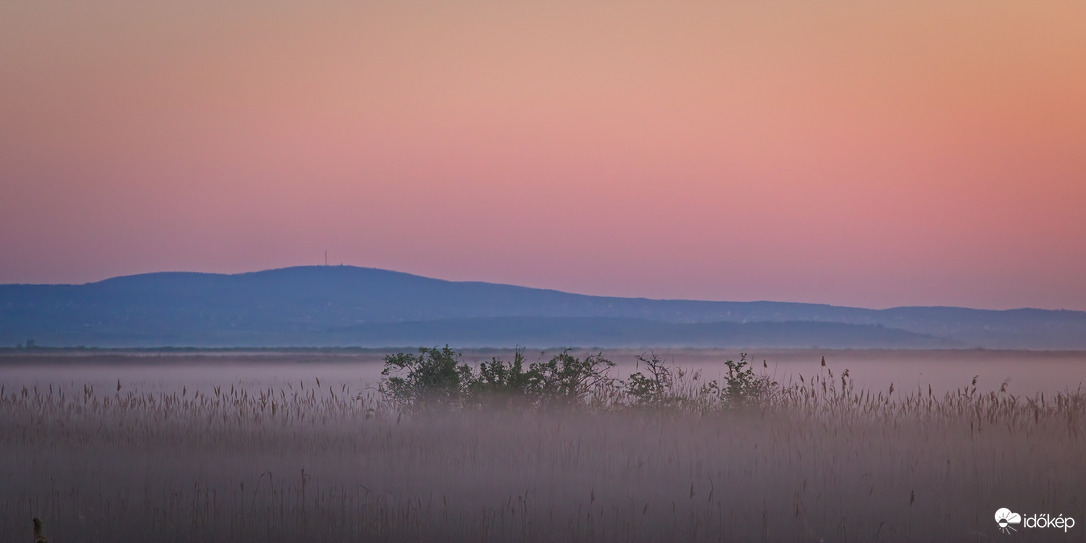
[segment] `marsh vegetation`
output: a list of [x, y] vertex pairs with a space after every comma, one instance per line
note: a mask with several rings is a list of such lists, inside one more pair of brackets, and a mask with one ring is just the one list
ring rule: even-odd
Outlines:
[[[121, 382], [111, 385], [0, 386], [0, 540], [29, 540], [31, 517], [43, 518], [52, 541], [855, 541], [978, 540], [999, 535], [991, 514], [1001, 507], [1082, 516], [1086, 478], [1086, 391], [1019, 396], [1006, 389], [984, 390], [973, 379], [950, 391], [856, 388], [849, 370], [811, 361], [809, 375], [779, 383], [742, 358], [727, 365], [716, 380], [646, 353], [633, 375], [616, 376], [605, 354], [564, 353], [531, 364], [517, 357], [465, 364], [452, 349], [390, 355], [380, 390], [314, 378], [261, 389], [236, 383], [147, 392]], [[1052, 540], [1056, 533], [1023, 530], [1017, 540]]]

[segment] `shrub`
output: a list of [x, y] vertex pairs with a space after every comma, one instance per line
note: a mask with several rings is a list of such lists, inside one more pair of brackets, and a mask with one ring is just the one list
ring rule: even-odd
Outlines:
[[537, 401], [544, 403], [563, 403], [567, 404], [582, 403], [593, 405], [604, 405], [614, 403], [614, 398], [619, 395], [621, 382], [607, 373], [615, 364], [600, 353], [579, 358], [566, 350], [544, 363], [532, 363], [528, 373], [528, 393]]
[[385, 367], [382, 371], [383, 379], [379, 389], [386, 397], [398, 403], [418, 405], [435, 404], [443, 405], [460, 402], [472, 382], [472, 370], [467, 364], [459, 363], [461, 355], [447, 345], [442, 348], [420, 348], [418, 355], [399, 353], [385, 356]]
[[477, 402], [483, 402], [495, 397], [501, 397], [507, 400], [528, 397], [533, 374], [531, 369], [525, 371], [523, 352], [519, 349], [514, 352], [514, 359], [510, 364], [495, 357], [488, 361], [481, 362], [477, 371], [472, 373], [467, 391], [470, 397]]
[[638, 366], [644, 363], [647, 375], [639, 371], [632, 373], [625, 384], [625, 390], [628, 400], [632, 405], [645, 406], [659, 406], [676, 402], [679, 398], [675, 389], [676, 377], [674, 373], [683, 371], [667, 366], [655, 353], [637, 355]]
[[545, 362], [532, 363], [525, 369], [523, 351], [517, 350], [511, 363], [495, 357], [472, 367], [459, 361], [461, 356], [447, 346], [443, 348], [420, 348], [418, 355], [400, 353], [386, 356], [382, 382], [379, 389], [388, 399], [405, 406], [485, 404], [497, 401], [508, 403], [520, 401], [534, 405], [577, 405], [601, 407], [665, 407], [703, 412], [768, 405], [780, 398], [780, 386], [765, 375], [755, 375], [744, 352], [739, 362], [725, 361], [728, 371], [722, 386], [715, 380], [703, 385], [698, 372], [690, 374], [679, 368], [669, 366], [654, 353], [636, 357], [645, 370], [635, 372], [624, 382], [609, 374], [615, 364], [600, 353], [577, 357], [566, 349]]
[[726, 408], [746, 408], [762, 406], [772, 402], [779, 393], [779, 384], [765, 375], [755, 375], [748, 361], [746, 353], [741, 353], [739, 362], [728, 360], [724, 362], [728, 369], [728, 374], [725, 378], [724, 386], [720, 386], [715, 380], [705, 385], [704, 393], [719, 398]]
[[580, 358], [566, 350], [545, 362], [533, 363], [525, 370], [523, 352], [517, 350], [511, 363], [496, 358], [480, 363], [477, 369], [459, 362], [460, 356], [446, 345], [443, 349], [420, 348], [418, 355], [399, 353], [386, 356], [380, 392], [387, 398], [402, 405], [485, 403], [497, 398], [507, 401], [519, 398], [538, 404], [573, 404], [580, 403], [590, 405], [615, 403], [615, 398], [620, 395], [621, 382], [607, 373], [615, 364], [600, 353]]

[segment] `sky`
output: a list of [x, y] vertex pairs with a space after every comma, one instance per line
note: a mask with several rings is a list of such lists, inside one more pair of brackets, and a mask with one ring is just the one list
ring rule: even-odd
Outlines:
[[377, 267], [454, 280], [482, 280], [605, 295], [731, 300], [803, 301], [878, 308], [905, 305], [957, 305], [986, 308], [1086, 308], [1086, 3], [979, 0], [887, 2], [847, 1], [460, 1], [104, 0], [96, 2], [3, 1], [0, 5], [0, 283], [84, 283], [119, 275], [176, 270], [232, 273], [324, 262]]

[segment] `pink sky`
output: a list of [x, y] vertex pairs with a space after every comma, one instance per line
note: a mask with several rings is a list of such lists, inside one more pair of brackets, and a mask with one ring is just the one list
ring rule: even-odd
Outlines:
[[232, 2], [112, 0], [72, 4], [11, 0], [0, 7], [0, 283], [85, 282], [118, 275], [167, 270], [235, 272], [322, 262], [325, 249], [332, 262], [386, 268], [450, 279], [504, 282], [593, 294], [700, 299], [805, 301], [860, 306], [949, 305], [1086, 309], [1086, 2], [764, 2], [248, 1]]

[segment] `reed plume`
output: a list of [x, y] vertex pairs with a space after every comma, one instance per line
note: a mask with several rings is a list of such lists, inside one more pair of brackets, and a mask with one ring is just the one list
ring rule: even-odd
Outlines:
[[39, 518], [35, 517], [33, 520], [33, 525], [34, 543], [48, 543], [48, 539], [43, 535], [42, 528], [42, 523]]

